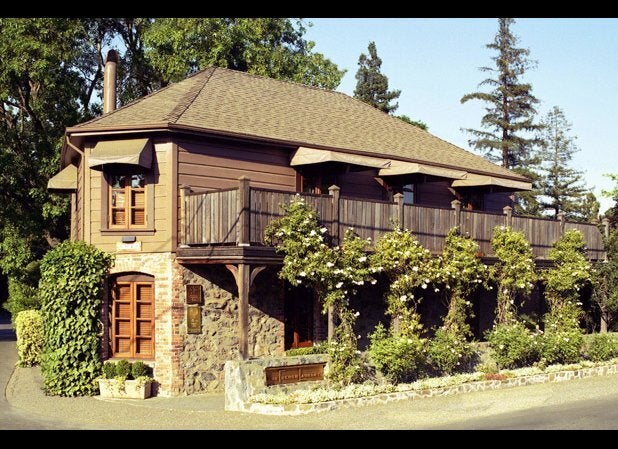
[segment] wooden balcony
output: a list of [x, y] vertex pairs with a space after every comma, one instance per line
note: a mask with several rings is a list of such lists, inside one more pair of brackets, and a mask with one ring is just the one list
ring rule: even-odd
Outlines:
[[442, 253], [445, 236], [452, 227], [458, 226], [478, 243], [483, 257], [489, 261], [495, 257], [490, 243], [495, 226], [510, 226], [513, 230], [523, 231], [533, 249], [538, 264], [547, 263], [549, 251], [555, 241], [567, 230], [576, 229], [582, 232], [587, 244], [588, 258], [593, 261], [605, 258], [601, 228], [594, 224], [565, 221], [562, 217], [558, 220], [511, 215], [510, 207], [506, 207], [503, 214], [475, 211], [462, 210], [458, 201], [454, 201], [451, 208], [442, 208], [403, 204], [403, 196], [397, 194], [395, 202], [374, 201], [340, 196], [338, 187], [330, 188], [330, 195], [301, 194], [251, 187], [248, 179], [242, 177], [238, 188], [201, 193], [191, 193], [187, 187], [182, 193], [181, 210], [181, 236], [177, 256], [183, 263], [279, 263], [282, 257], [264, 244], [264, 231], [269, 223], [283, 215], [281, 205], [289, 203], [297, 194], [317, 210], [322, 225], [327, 227], [336, 242], [350, 226], [363, 238], [371, 238], [374, 242], [383, 234], [393, 229], [394, 222], [402, 223], [404, 228], [411, 230], [421, 244], [434, 254]]

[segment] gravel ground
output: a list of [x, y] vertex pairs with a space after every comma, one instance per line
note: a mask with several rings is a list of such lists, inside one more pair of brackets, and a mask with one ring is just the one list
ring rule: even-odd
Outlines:
[[[38, 422], [48, 422], [51, 428], [92, 429], [100, 430], [117, 429], [199, 429], [222, 430], [313, 429], [318, 430], [341, 429], [465, 429], [467, 421], [476, 420], [473, 428], [482, 428], [483, 418], [492, 419], [510, 414], [525, 415], [527, 410], [541, 407], [559, 411], [562, 405], [580, 401], [605, 399], [610, 392], [618, 396], [618, 375], [600, 377], [550, 384], [543, 384], [516, 388], [395, 402], [388, 404], [341, 409], [329, 412], [299, 416], [267, 416], [224, 411], [222, 394], [188, 396], [175, 398], [156, 397], [145, 400], [47, 397], [42, 393], [39, 368], [16, 368], [8, 383], [5, 395], [13, 409]], [[611, 423], [601, 427], [611, 428]], [[546, 424], [555, 428], [556, 424]]]

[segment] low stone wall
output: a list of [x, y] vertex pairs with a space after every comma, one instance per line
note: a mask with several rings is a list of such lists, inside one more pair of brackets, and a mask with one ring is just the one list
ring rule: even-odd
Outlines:
[[[266, 386], [266, 378], [265, 369], [271, 367], [279, 367], [327, 363], [329, 358], [326, 354], [315, 354], [306, 356], [276, 357], [253, 359], [245, 361], [232, 360], [225, 362], [224, 372], [225, 382], [225, 411], [249, 411], [254, 404], [248, 402], [249, 397], [256, 394], [267, 393], [284, 392], [313, 387], [317, 385], [326, 385], [326, 381], [312, 381], [270, 386]], [[328, 368], [328, 363], [325, 368], [325, 375]]]
[[618, 374], [618, 365], [608, 365], [592, 368], [583, 368], [578, 370], [539, 374], [502, 380], [494, 380], [471, 382], [449, 387], [401, 392], [386, 393], [373, 396], [347, 399], [308, 404], [273, 404], [251, 403], [245, 404], [241, 411], [252, 413], [274, 415], [300, 415], [333, 410], [339, 408], [383, 404], [394, 401], [422, 399], [428, 397], [449, 395], [530, 385], [543, 383], [558, 382], [584, 378], [614, 374]]

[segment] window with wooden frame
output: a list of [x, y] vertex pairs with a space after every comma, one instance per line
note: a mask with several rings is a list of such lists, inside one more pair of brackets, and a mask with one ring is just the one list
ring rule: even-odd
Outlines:
[[147, 210], [145, 174], [120, 175], [112, 174], [109, 180], [109, 217], [108, 222], [109, 228], [129, 229], [134, 228], [142, 229], [146, 227], [146, 220]]
[[111, 310], [110, 330], [112, 357], [125, 358], [154, 358], [154, 331], [155, 327], [154, 318], [154, 282], [151, 281], [152, 277], [148, 276], [135, 275], [115, 278], [111, 286], [111, 298], [110, 302]]

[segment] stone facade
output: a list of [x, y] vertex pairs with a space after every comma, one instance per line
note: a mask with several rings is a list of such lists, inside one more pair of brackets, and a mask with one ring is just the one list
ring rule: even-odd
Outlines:
[[[203, 305], [201, 305], [202, 329], [200, 334], [188, 334], [185, 317], [179, 325], [184, 337], [184, 343], [180, 358], [183, 381], [183, 393], [190, 394], [224, 390], [224, 365], [226, 361], [238, 359], [239, 349], [238, 296], [236, 284], [232, 275], [223, 265], [193, 265], [180, 268], [183, 286], [180, 290], [180, 302], [185, 303], [185, 286], [189, 284], [198, 284], [202, 286], [203, 296]], [[283, 288], [282, 281], [277, 278], [277, 268], [269, 267], [257, 276], [250, 290], [249, 297], [249, 356], [256, 357], [282, 355], [284, 351]]]

